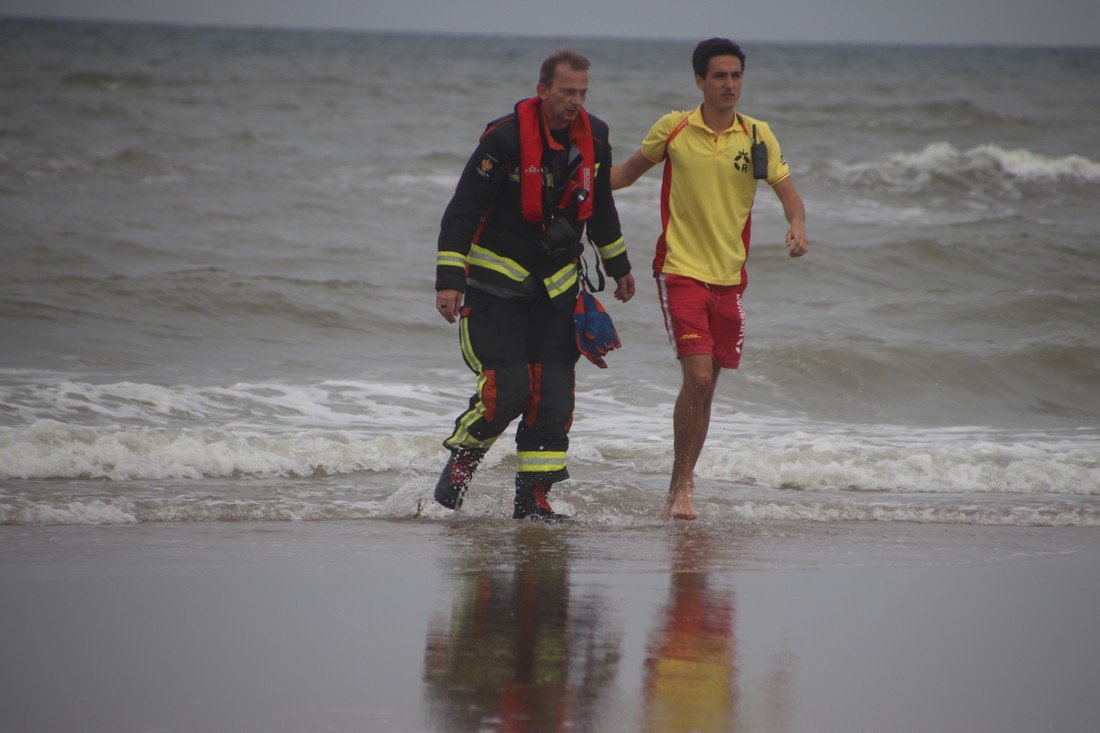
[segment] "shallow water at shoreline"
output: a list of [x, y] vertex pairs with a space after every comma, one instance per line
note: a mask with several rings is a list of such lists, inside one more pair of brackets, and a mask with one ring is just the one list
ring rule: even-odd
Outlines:
[[716, 527], [663, 524], [640, 527], [547, 526], [474, 518], [442, 523], [422, 520], [284, 523], [161, 523], [111, 527], [0, 527], [0, 604], [5, 622], [21, 632], [11, 638], [0, 680], [6, 730], [283, 730], [474, 731], [524, 724], [528, 729], [757, 731], [946, 730], [990, 731], [1089, 730], [1100, 713], [1100, 655], [1091, 626], [1100, 600], [1100, 547], [1094, 530], [1078, 528], [1009, 528], [850, 523]]

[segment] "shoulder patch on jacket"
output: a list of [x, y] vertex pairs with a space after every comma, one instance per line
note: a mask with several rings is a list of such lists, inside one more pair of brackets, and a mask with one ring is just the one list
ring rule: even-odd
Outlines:
[[477, 174], [485, 178], [489, 177], [495, 165], [499, 162], [495, 157], [490, 154], [486, 153], [483, 158], [477, 166], [476, 170]]

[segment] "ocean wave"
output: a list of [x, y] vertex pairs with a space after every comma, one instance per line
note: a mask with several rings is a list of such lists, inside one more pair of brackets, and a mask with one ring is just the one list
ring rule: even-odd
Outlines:
[[373, 435], [347, 431], [310, 431], [279, 433], [264, 433], [216, 428], [140, 428], [88, 427], [43, 420], [25, 429], [0, 428], [0, 479], [104, 479], [114, 481], [266, 477], [304, 477], [354, 473], [362, 471], [398, 471], [418, 465], [435, 468], [441, 448], [437, 439], [399, 435]]
[[[141, 480], [339, 476], [367, 472], [437, 471], [443, 454], [440, 442], [446, 420], [417, 418], [420, 429], [308, 429], [276, 432], [215, 427], [176, 428], [84, 426], [43, 419], [26, 428], [0, 428], [0, 480]], [[701, 479], [733, 482], [776, 489], [841, 493], [886, 492], [902, 495], [960, 494], [973, 497], [1026, 495], [1100, 496], [1100, 444], [1093, 438], [1073, 440], [994, 441], [980, 438], [934, 441], [910, 431], [893, 439], [863, 435], [810, 435], [800, 431], [748, 437], [725, 434], [717, 425], [695, 472]], [[672, 441], [663, 438], [629, 439], [606, 430], [574, 441], [570, 462], [598, 472], [612, 468], [638, 476], [665, 476], [672, 468]], [[487, 456], [485, 466], [508, 465], [513, 460], [510, 441], [500, 441]]]
[[896, 152], [876, 161], [851, 163], [832, 163], [828, 176], [843, 184], [871, 187], [884, 186], [892, 190], [906, 192], [920, 191], [950, 183], [962, 184], [969, 189], [995, 194], [1010, 191], [1019, 196], [1017, 186], [1058, 182], [1100, 184], [1100, 163], [1078, 155], [1058, 157], [1044, 155], [1025, 149], [1006, 149], [994, 144], [985, 144], [962, 150], [947, 142], [935, 142], [916, 152]]
[[124, 87], [139, 89], [145, 89], [153, 85], [154, 77], [146, 73], [138, 72], [107, 72], [95, 70], [81, 70], [64, 73], [61, 81], [68, 86], [114, 91]]
[[352, 502], [336, 500], [298, 500], [287, 498], [261, 500], [179, 495], [153, 501], [122, 498], [91, 498], [78, 500], [34, 499], [25, 496], [0, 498], [0, 525], [112, 525], [151, 522], [237, 522], [314, 521], [373, 518], [379, 516], [379, 502]]
[[[992, 424], [1005, 420], [1016, 423], [1024, 415], [1036, 425], [1058, 421], [1083, 426], [1095, 425], [1100, 411], [1100, 399], [1095, 388], [1096, 365], [1100, 362], [1100, 347], [1087, 339], [1088, 330], [1072, 334], [1078, 314], [1068, 311], [1060, 325], [1049, 327], [1051, 334], [1034, 336], [1022, 331], [1014, 317], [1023, 311], [1003, 307], [1005, 317], [977, 321], [969, 331], [960, 328], [954, 343], [933, 343], [915, 338], [889, 338], [872, 318], [883, 318], [880, 307], [863, 321], [836, 328], [828, 341], [813, 332], [793, 331], [789, 341], [761, 348], [755, 353], [754, 375], [761, 386], [792, 409], [812, 405], [835, 414], [850, 414], [853, 419], [883, 420], [892, 415], [905, 415], [907, 420], [934, 424], [948, 418]], [[941, 308], [928, 312], [949, 322], [960, 309]], [[899, 330], [908, 325], [900, 315], [891, 320]]]
[[718, 439], [702, 455], [697, 471], [698, 476], [787, 489], [865, 492], [888, 492], [913, 495], [942, 494], [986, 495], [1033, 494], [1100, 496], [1100, 443], [1093, 441], [1058, 443], [995, 442], [984, 440], [921, 441], [914, 436], [898, 441], [839, 436], [816, 436], [798, 433], [772, 438], [745, 440]]
[[453, 170], [424, 172], [418, 173], [394, 173], [386, 176], [386, 181], [399, 187], [403, 190], [418, 190], [426, 186], [445, 191], [449, 191], [454, 188], [460, 169], [456, 166]]
[[862, 86], [823, 104], [813, 97], [791, 101], [783, 107], [781, 115], [770, 115], [769, 122], [783, 123], [783, 127], [811, 124], [828, 124], [851, 114], [854, 107], [862, 111], [849, 125], [856, 129], [864, 129], [892, 135], [905, 131], [927, 135], [930, 125], [937, 125], [946, 130], [960, 125], [969, 126], [995, 125], [999, 122], [1020, 120], [1023, 116], [1016, 111], [987, 107], [969, 98], [941, 98], [919, 99], [907, 94], [902, 100], [895, 96], [896, 90], [885, 83], [871, 89]]
[[[130, 428], [160, 428], [219, 425], [229, 430], [263, 430], [277, 424], [285, 429], [322, 429], [401, 430], [415, 425], [432, 424], [444, 415], [459, 410], [465, 396], [453, 395], [423, 383], [391, 384], [377, 382], [326, 380], [311, 384], [290, 384], [279, 382], [245, 382], [223, 385], [163, 385], [125, 381], [100, 384], [63, 378], [47, 384], [37, 383], [0, 385], [0, 418], [27, 427], [0, 429], [1, 440], [13, 439], [16, 434], [28, 440], [64, 441], [66, 430], [89, 429], [120, 432]], [[20, 370], [5, 370], [1, 373], [20, 379]]]
[[729, 515], [750, 522], [780, 521], [847, 522], [905, 522], [927, 524], [954, 524], [1000, 526], [1100, 526], [1100, 513], [1095, 506], [991, 507], [962, 503], [931, 503], [917, 504], [881, 502], [871, 503], [833, 501], [820, 503], [802, 502], [745, 502], [729, 507]]
[[[274, 337], [291, 324], [316, 330], [341, 329], [372, 333], [380, 327], [377, 321], [362, 316], [362, 308], [371, 307], [380, 288], [376, 283], [334, 279], [316, 280], [270, 275], [241, 275], [213, 267], [129, 276], [88, 277], [81, 275], [62, 275], [47, 280], [31, 278], [10, 281], [0, 303], [17, 304], [23, 311], [22, 318], [50, 318], [59, 313], [68, 320], [93, 317], [100, 326], [113, 320], [125, 324], [148, 320], [154, 313], [173, 328], [194, 326], [198, 317], [218, 326], [232, 319], [262, 331], [261, 339]], [[97, 249], [106, 257], [151, 259], [164, 254], [156, 244], [104, 242]], [[426, 320], [424, 313], [395, 312], [390, 326], [404, 326], [403, 318]], [[42, 258], [54, 252], [48, 247], [24, 248], [25, 256]], [[77, 260], [75, 268], [92, 269], [82, 260]], [[272, 320], [280, 326], [276, 330], [271, 327]]]
[[[444, 520], [452, 516], [434, 504], [431, 490], [446, 453], [439, 442], [465, 397], [418, 385], [332, 381], [310, 386], [263, 384], [176, 388], [117, 383], [97, 392], [82, 383], [60, 382], [52, 399], [78, 422], [41, 419], [25, 426], [0, 428], [0, 524], [110, 524], [173, 521], [284, 521], [382, 518]], [[1100, 526], [1100, 439], [1088, 430], [1018, 433], [980, 428], [918, 429], [910, 426], [809, 424], [799, 417], [755, 416], [722, 409], [714, 418], [710, 438], [697, 467], [697, 508], [704, 521], [722, 523], [793, 521], [929, 522], [1019, 526]], [[673, 460], [668, 405], [639, 405], [599, 390], [583, 393], [583, 427], [574, 431], [569, 464], [575, 477], [559, 493], [560, 509], [596, 524], [627, 525], [653, 523]], [[476, 517], [505, 517], [516, 466], [511, 438], [498, 441], [486, 456], [463, 514]], [[79, 413], [81, 400], [99, 411]]]
[[184, 181], [190, 173], [186, 165], [168, 161], [156, 151], [137, 147], [100, 148], [62, 154], [48, 153], [13, 156], [2, 162], [2, 171], [14, 176], [20, 176], [30, 179], [58, 179], [75, 175], [114, 176], [131, 182], [147, 183], [165, 180]]

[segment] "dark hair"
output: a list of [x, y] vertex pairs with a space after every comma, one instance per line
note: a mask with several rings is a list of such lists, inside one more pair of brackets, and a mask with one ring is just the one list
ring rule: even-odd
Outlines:
[[582, 54], [567, 48], [563, 48], [556, 51], [544, 60], [540, 69], [539, 83], [551, 86], [558, 66], [564, 63], [576, 71], [587, 71], [590, 67], [590, 61]]
[[715, 56], [730, 55], [735, 56], [740, 60], [743, 70], [745, 66], [746, 56], [739, 46], [731, 40], [723, 38], [713, 38], [700, 42], [695, 49], [692, 58], [692, 62], [695, 75], [701, 78], [705, 78], [710, 59]]

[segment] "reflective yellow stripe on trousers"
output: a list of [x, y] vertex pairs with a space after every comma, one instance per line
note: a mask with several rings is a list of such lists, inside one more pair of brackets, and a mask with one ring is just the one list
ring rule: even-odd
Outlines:
[[[459, 417], [456, 428], [452, 435], [445, 443], [451, 447], [472, 447], [487, 448], [495, 442], [496, 437], [484, 441], [479, 440], [469, 433], [469, 428], [484, 415], [486, 409], [483, 400], [479, 399], [475, 405]], [[469, 367], [477, 373], [477, 395], [481, 396], [486, 382], [486, 378], [482, 364], [473, 350], [469, 335], [467, 318], [462, 318], [459, 323], [460, 345]]]
[[566, 452], [546, 451], [518, 451], [517, 455], [518, 461], [518, 472], [554, 472], [564, 469], [566, 464]]

